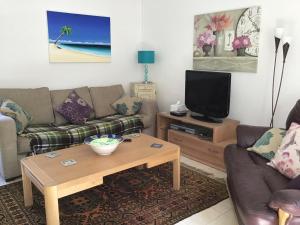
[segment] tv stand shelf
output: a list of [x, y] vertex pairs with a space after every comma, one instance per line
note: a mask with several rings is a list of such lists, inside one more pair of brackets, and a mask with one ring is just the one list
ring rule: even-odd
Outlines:
[[[224, 154], [224, 149], [227, 145], [236, 143], [236, 128], [240, 121], [230, 119], [226, 119], [221, 123], [212, 123], [200, 121], [195, 119], [191, 117], [190, 113], [187, 114], [187, 116], [180, 117], [174, 116], [169, 113], [165, 112], [161, 112], [157, 114], [157, 137], [164, 140], [177, 144], [181, 147], [181, 151], [182, 155], [205, 164], [224, 171], [225, 170], [223, 154]], [[182, 123], [195, 125], [207, 128], [214, 130], [213, 131], [212, 139], [210, 140], [202, 138], [196, 135], [191, 134], [176, 130], [169, 129], [171, 123], [178, 124]]]

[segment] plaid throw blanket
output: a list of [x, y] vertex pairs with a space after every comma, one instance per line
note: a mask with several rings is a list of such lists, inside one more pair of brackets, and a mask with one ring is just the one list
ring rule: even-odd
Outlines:
[[131, 133], [138, 132], [143, 128], [143, 124], [141, 116], [138, 115], [130, 116], [113, 115], [113, 116], [106, 117], [100, 120], [95, 120], [89, 121], [84, 125], [76, 125], [54, 126], [34, 127], [34, 126], [26, 128], [22, 136], [30, 139], [30, 146], [33, 153], [36, 154], [52, 151], [69, 147], [73, 145], [83, 144], [85, 138], [93, 135], [100, 134], [127, 134]]

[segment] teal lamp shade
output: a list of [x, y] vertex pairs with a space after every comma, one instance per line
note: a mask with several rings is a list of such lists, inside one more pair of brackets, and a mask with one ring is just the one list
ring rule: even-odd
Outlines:
[[153, 51], [138, 51], [138, 63], [141, 64], [153, 64], [155, 61], [155, 52]]

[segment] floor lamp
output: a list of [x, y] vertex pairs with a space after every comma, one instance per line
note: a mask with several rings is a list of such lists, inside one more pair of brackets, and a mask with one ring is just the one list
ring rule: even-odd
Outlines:
[[272, 99], [271, 114], [271, 118], [270, 127], [273, 127], [273, 121], [274, 101], [274, 94], [275, 82], [276, 70], [277, 58], [279, 45], [282, 37], [283, 37], [284, 29], [282, 28], [276, 28], [275, 31], [275, 53], [274, 64], [273, 71], [272, 88]]
[[[273, 73], [272, 92], [272, 111], [271, 118], [270, 127], [273, 127], [274, 123], [274, 116], [276, 111], [281, 89], [284, 73], [285, 66], [287, 54], [290, 46], [291, 41], [291, 37], [287, 37], [281, 38], [283, 37], [283, 32], [284, 32], [283, 28], [277, 28], [275, 32], [275, 56]], [[276, 97], [276, 99], [274, 102], [274, 94], [275, 84], [276, 68], [277, 58], [278, 48], [281, 40], [282, 38], [283, 45], [283, 62], [282, 67], [280, 80]]]

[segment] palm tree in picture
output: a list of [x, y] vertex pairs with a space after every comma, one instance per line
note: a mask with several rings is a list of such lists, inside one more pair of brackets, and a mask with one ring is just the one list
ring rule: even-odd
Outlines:
[[55, 41], [54, 43], [58, 48], [57, 43], [64, 35], [71, 35], [72, 31], [72, 28], [66, 25], [62, 27], [60, 31], [61, 31], [60, 35], [58, 37]]

